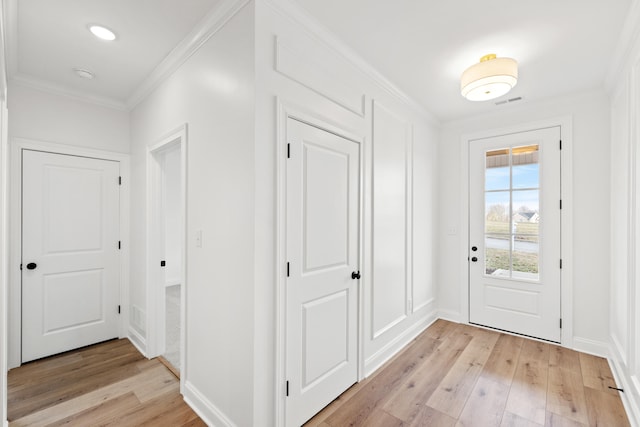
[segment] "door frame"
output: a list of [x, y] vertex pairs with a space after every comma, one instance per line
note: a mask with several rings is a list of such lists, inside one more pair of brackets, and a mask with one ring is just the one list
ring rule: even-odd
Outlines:
[[21, 294], [21, 272], [20, 268], [22, 249], [21, 231], [22, 227], [22, 205], [21, 201], [22, 177], [22, 150], [44, 151], [55, 154], [88, 157], [103, 160], [119, 162], [122, 181], [120, 189], [120, 211], [119, 220], [121, 245], [119, 268], [119, 299], [121, 307], [118, 330], [120, 338], [127, 336], [129, 320], [129, 249], [130, 235], [129, 200], [130, 184], [130, 156], [127, 154], [95, 149], [72, 146], [58, 143], [20, 138], [11, 138], [9, 143], [11, 155], [9, 171], [10, 203], [9, 222], [10, 226], [9, 237], [10, 253], [9, 257], [8, 312], [8, 342], [7, 346], [8, 354], [8, 370], [21, 365], [21, 328], [22, 301]]
[[147, 168], [146, 233], [147, 264], [146, 285], [147, 317], [146, 356], [150, 358], [159, 356], [165, 345], [165, 336], [164, 332], [166, 292], [164, 282], [162, 287], [158, 287], [159, 279], [164, 276], [159, 261], [163, 255], [164, 240], [160, 241], [158, 230], [163, 224], [163, 215], [158, 208], [162, 205], [162, 189], [163, 175], [162, 168], [156, 156], [174, 147], [179, 147], [180, 153], [181, 196], [180, 205], [180, 223], [182, 246], [181, 256], [182, 270], [180, 278], [181, 283], [180, 296], [180, 367], [180, 391], [183, 392], [186, 375], [186, 316], [187, 276], [186, 272], [187, 232], [187, 169], [188, 125], [184, 123], [161, 138], [154, 144], [147, 148], [146, 163]]
[[366, 138], [348, 130], [311, 110], [278, 98], [277, 103], [276, 148], [276, 176], [277, 180], [276, 197], [276, 293], [275, 306], [276, 322], [275, 341], [276, 345], [275, 366], [275, 426], [286, 426], [286, 394], [285, 390], [286, 374], [286, 281], [287, 217], [287, 190], [286, 166], [287, 152], [287, 123], [290, 118], [331, 133], [359, 144], [359, 190], [358, 261], [360, 271], [365, 273], [359, 281], [357, 291], [358, 300], [357, 350], [357, 381], [364, 379], [364, 289], [369, 282], [366, 271], [364, 252], [365, 225], [364, 204], [364, 190]]
[[460, 229], [460, 269], [461, 273], [460, 288], [460, 322], [469, 324], [469, 236], [469, 198], [470, 194], [469, 183], [469, 145], [475, 140], [488, 138], [552, 127], [560, 127], [560, 133], [562, 142], [561, 159], [561, 196], [563, 203], [561, 214], [561, 256], [563, 260], [563, 267], [561, 271], [561, 315], [562, 319], [561, 346], [573, 348], [573, 220], [573, 164], [572, 160], [573, 134], [572, 116], [562, 116], [545, 120], [518, 124], [502, 128], [492, 129], [461, 135], [461, 194]]

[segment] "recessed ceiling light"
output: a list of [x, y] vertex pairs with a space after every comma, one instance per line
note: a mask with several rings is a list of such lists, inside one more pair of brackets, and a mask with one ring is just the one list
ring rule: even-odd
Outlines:
[[116, 36], [114, 32], [107, 28], [103, 26], [97, 25], [90, 25], [88, 28], [95, 36], [103, 40], [110, 41], [116, 40]]
[[73, 70], [78, 77], [85, 79], [92, 79], [96, 76], [90, 71], [85, 69], [77, 68], [73, 68]]

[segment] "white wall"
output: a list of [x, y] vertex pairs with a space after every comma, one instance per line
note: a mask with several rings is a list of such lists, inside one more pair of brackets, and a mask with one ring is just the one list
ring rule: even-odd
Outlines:
[[562, 242], [566, 251], [568, 244], [573, 246], [573, 340], [575, 345], [589, 346], [590, 351], [599, 351], [606, 354], [609, 332], [609, 230], [610, 217], [609, 200], [610, 183], [609, 102], [604, 91], [596, 91], [517, 106], [496, 107], [496, 113], [444, 124], [440, 140], [440, 153], [439, 196], [440, 216], [438, 276], [438, 301], [443, 316], [458, 320], [467, 317], [461, 311], [461, 298], [462, 280], [461, 263], [467, 256], [462, 248], [460, 231], [464, 229], [461, 219], [462, 185], [461, 181], [462, 171], [461, 136], [465, 134], [500, 128], [571, 115], [573, 123], [573, 208], [574, 217], [563, 219], [563, 227], [574, 227], [574, 242]]
[[626, 38], [622, 37], [621, 51], [625, 53], [620, 59], [619, 68], [612, 70], [609, 81], [615, 82], [611, 88], [611, 177], [610, 196], [611, 220], [610, 227], [611, 251], [610, 256], [611, 264], [610, 287], [611, 291], [610, 310], [610, 359], [618, 385], [626, 391], [621, 396], [633, 425], [640, 425], [640, 310], [640, 260], [639, 256], [640, 236], [640, 173], [640, 141], [638, 131], [640, 127], [640, 36], [640, 6], [636, 3], [631, 8], [624, 34], [636, 36], [627, 38], [628, 45], [623, 44]]
[[[210, 423], [224, 426], [228, 419], [238, 426], [254, 425], [253, 415], [254, 255], [254, 26], [253, 7], [245, 7], [211, 38], [168, 79], [131, 112], [132, 168], [132, 235], [131, 302], [142, 309], [146, 309], [145, 271], [146, 249], [146, 149], [183, 124], [188, 123], [187, 193], [186, 332], [187, 351], [184, 370], [180, 373], [185, 379], [185, 397]], [[202, 230], [203, 240], [202, 247], [196, 247], [195, 237], [197, 230]]]
[[129, 153], [129, 113], [60, 95], [53, 94], [29, 87], [17, 82], [10, 82], [8, 97], [8, 107], [11, 112], [9, 128], [10, 139], [21, 138], [58, 143], [82, 147], [124, 153]]
[[[361, 375], [367, 375], [401, 348], [435, 318], [435, 235], [438, 128], [435, 121], [400, 94], [323, 29], [295, 9], [282, 9], [277, 0], [256, 2], [256, 52], [255, 217], [256, 247], [255, 270], [255, 357], [254, 420], [263, 420], [262, 425], [273, 425], [282, 420], [284, 404], [284, 364], [281, 359], [275, 374], [273, 370], [282, 341], [276, 341], [277, 335], [283, 332], [276, 306], [284, 304], [285, 263], [282, 237], [284, 224], [276, 216], [284, 196], [281, 184], [284, 176], [286, 145], [284, 112], [307, 119], [317, 125], [363, 140], [364, 213], [361, 293], [364, 310], [361, 314], [363, 363]], [[396, 263], [383, 273], [371, 264], [376, 250], [381, 251], [386, 245], [393, 246], [401, 255], [394, 258]], [[387, 212], [372, 213], [373, 199], [382, 204], [396, 204]], [[373, 226], [376, 219], [382, 224], [382, 214], [387, 225], [406, 224], [397, 231]], [[378, 303], [382, 295], [398, 295], [397, 305]], [[389, 112], [388, 116], [375, 118], [373, 103]], [[385, 178], [392, 175], [399, 178], [385, 188]], [[393, 158], [385, 157], [384, 152], [394, 152]]]

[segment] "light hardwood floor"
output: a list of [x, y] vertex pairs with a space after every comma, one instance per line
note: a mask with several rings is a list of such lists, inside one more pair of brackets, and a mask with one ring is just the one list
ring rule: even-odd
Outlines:
[[128, 340], [122, 339], [99, 344], [26, 364], [8, 373], [8, 415], [11, 427], [30, 426], [200, 426], [206, 425], [183, 400], [179, 392], [179, 383], [175, 376], [157, 360], [146, 360]]
[[586, 426], [624, 427], [629, 425], [618, 391], [609, 388], [616, 387], [608, 364], [604, 359], [549, 344], [469, 326], [438, 320], [385, 366], [367, 379], [355, 385], [308, 422], [305, 426], [330, 427], [360, 426], [375, 427], [408, 426], [471, 426], [475, 427]]

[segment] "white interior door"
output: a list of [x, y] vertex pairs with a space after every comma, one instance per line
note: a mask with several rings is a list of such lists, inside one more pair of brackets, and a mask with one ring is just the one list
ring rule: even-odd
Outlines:
[[359, 144], [289, 118], [287, 125], [287, 134], [290, 145], [290, 157], [287, 161], [287, 255], [288, 263], [286, 333], [286, 373], [288, 384], [288, 395], [286, 403], [287, 426], [299, 426], [357, 381], [357, 347], [359, 199]]
[[470, 211], [469, 272], [470, 322], [543, 339], [559, 342], [561, 337], [560, 288], [561, 270], [560, 221], [560, 127], [555, 127], [490, 138], [470, 141]]
[[28, 361], [113, 338], [118, 337], [119, 265], [119, 166], [118, 162], [27, 150], [22, 151], [22, 362]]

